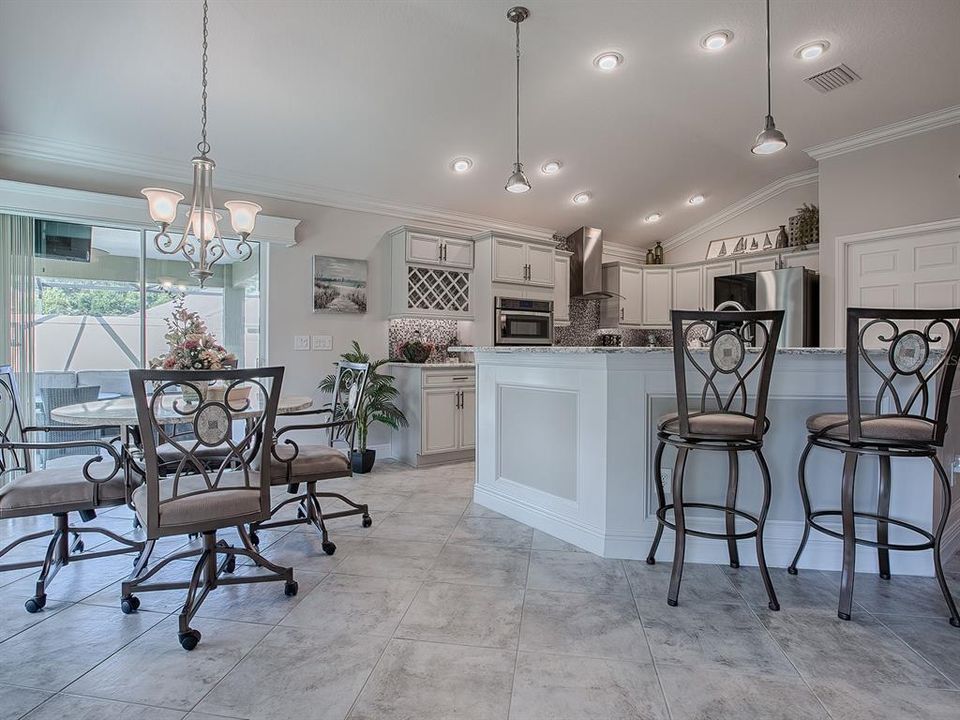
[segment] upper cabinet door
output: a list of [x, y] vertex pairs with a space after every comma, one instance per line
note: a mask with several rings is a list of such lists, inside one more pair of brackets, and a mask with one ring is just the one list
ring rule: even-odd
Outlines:
[[619, 321], [623, 325], [640, 325], [642, 321], [643, 289], [643, 274], [641, 269], [620, 266], [620, 275], [619, 300], [621, 309]]
[[715, 278], [728, 275], [735, 274], [735, 265], [734, 261], [727, 261], [723, 262], [711, 263], [704, 266], [703, 271], [703, 288], [704, 308], [707, 310], [714, 310], [718, 304], [715, 298], [714, 285]]
[[436, 265], [441, 263], [441, 238], [434, 236], [411, 232], [407, 233], [406, 250], [406, 260], [410, 263], [429, 264]]
[[499, 282], [525, 284], [526, 280], [526, 243], [510, 239], [494, 237], [493, 250], [493, 282]]
[[742, 274], [770, 270], [776, 269], [777, 256], [765, 256], [763, 257], [738, 259], [736, 262], [737, 273]]
[[545, 287], [554, 287], [555, 276], [554, 250], [552, 246], [548, 246], [533, 244], [527, 244], [527, 284]]
[[569, 313], [570, 301], [569, 295], [570, 279], [569, 266], [570, 268], [570, 258], [564, 255], [558, 255], [554, 258], [555, 270], [553, 299], [554, 305], [554, 322], [569, 322], [570, 317]]
[[698, 266], [677, 268], [673, 269], [673, 296], [672, 305], [673, 309], [698, 310], [703, 307], [703, 299], [702, 295], [703, 289], [702, 266]]
[[473, 268], [474, 264], [474, 243], [470, 240], [466, 240], [450, 238], [441, 238], [442, 248], [441, 254], [442, 260], [442, 264], [446, 266], [464, 268]]
[[645, 327], [670, 326], [670, 307], [672, 300], [672, 268], [644, 268], [642, 283], [642, 323]]

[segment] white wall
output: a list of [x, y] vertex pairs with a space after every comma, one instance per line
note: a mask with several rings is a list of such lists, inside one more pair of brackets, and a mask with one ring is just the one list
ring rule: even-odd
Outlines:
[[795, 214], [797, 209], [805, 203], [818, 204], [818, 187], [816, 182], [809, 184], [791, 188], [736, 217], [730, 219], [700, 236], [692, 238], [682, 245], [668, 250], [665, 254], [665, 262], [673, 264], [678, 263], [699, 261], [704, 259], [710, 242], [722, 238], [735, 237], [786, 224], [789, 217]]
[[960, 125], [955, 125], [825, 159], [819, 162], [821, 245], [821, 344], [843, 344], [843, 330], [835, 327], [835, 299], [836, 277], [834, 264], [836, 237], [856, 233], [960, 217]]

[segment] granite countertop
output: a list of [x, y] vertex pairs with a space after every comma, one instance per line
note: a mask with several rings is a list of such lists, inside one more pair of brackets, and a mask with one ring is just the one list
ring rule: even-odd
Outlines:
[[[450, 348], [451, 352], [474, 353], [513, 353], [518, 354], [535, 353], [558, 354], [654, 354], [673, 353], [673, 348], [668, 346], [660, 347], [639, 346], [635, 347], [585, 346], [459, 346]], [[845, 348], [830, 348], [805, 347], [801, 348], [777, 348], [777, 354], [800, 355], [810, 354], [831, 355], [841, 355], [845, 353]], [[707, 348], [691, 348], [691, 350], [698, 350], [705, 351]]]
[[391, 361], [386, 364], [395, 367], [405, 367], [427, 369], [472, 369], [476, 365], [472, 362], [451, 362], [441, 363], [437, 362], [429, 363], [413, 363], [402, 361]]

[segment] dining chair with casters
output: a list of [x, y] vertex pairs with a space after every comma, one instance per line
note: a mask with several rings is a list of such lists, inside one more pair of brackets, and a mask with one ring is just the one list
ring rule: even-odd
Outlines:
[[[326, 554], [333, 555], [337, 547], [329, 538], [326, 520], [357, 515], [361, 515], [363, 528], [372, 525], [368, 504], [357, 503], [337, 492], [318, 492], [317, 484], [326, 480], [352, 477], [352, 457], [355, 446], [356, 416], [366, 389], [369, 364], [342, 361], [338, 363], [331, 403], [326, 407], [289, 413], [283, 417], [300, 418], [310, 416], [328, 417], [324, 422], [306, 423], [295, 421], [276, 432], [276, 440], [270, 452], [270, 479], [273, 486], [286, 486], [292, 497], [284, 499], [272, 508], [270, 521], [251, 523], [250, 536], [254, 543], [259, 543], [258, 530], [304, 524], [313, 525], [321, 535], [321, 547]], [[305, 431], [324, 431], [327, 435], [327, 444], [300, 444], [286, 434]], [[319, 498], [333, 498], [347, 505], [350, 509], [323, 513]], [[297, 517], [293, 519], [273, 519], [281, 509], [297, 503]], [[343, 450], [334, 446], [338, 440], [344, 444]]]
[[[202, 635], [189, 624], [210, 592], [220, 586], [283, 580], [285, 595], [296, 595], [298, 588], [291, 568], [276, 566], [261, 555], [249, 540], [244, 526], [270, 516], [270, 481], [255, 469], [270, 452], [284, 368], [272, 367], [241, 370], [182, 371], [130, 370], [142, 447], [141, 463], [144, 483], [133, 492], [133, 504], [147, 538], [146, 547], [132, 574], [121, 585], [121, 608], [124, 613], [134, 613], [141, 604], [135, 592], [186, 589], [186, 598], [179, 616], [179, 642], [184, 649], [193, 650]], [[201, 546], [171, 554], [150, 565], [150, 556], [157, 541], [167, 536], [200, 534]], [[148, 582], [173, 561], [194, 559], [193, 570], [188, 581]], [[185, 400], [179, 386], [193, 387], [215, 380], [225, 383], [223, 397]], [[173, 442], [181, 456], [178, 465], [172, 469], [158, 457], [157, 446]], [[256, 574], [233, 576], [238, 555], [249, 558], [262, 571]], [[213, 468], [201, 449], [224, 445], [230, 450], [219, 465]], [[219, 529], [236, 528], [243, 547], [234, 547], [216, 536]], [[194, 436], [189, 439], [170, 437], [172, 425], [191, 424]], [[250, 389], [246, 399], [233, 399], [236, 388]]]
[[[145, 544], [119, 535], [105, 528], [80, 526], [70, 521], [70, 513], [78, 513], [84, 523], [94, 520], [98, 509], [123, 505], [130, 499], [130, 492], [122, 468], [121, 452], [111, 443], [89, 437], [68, 441], [69, 429], [64, 426], [24, 426], [15, 374], [10, 366], [0, 366], [0, 519], [53, 516], [53, 529], [23, 535], [0, 550], [0, 558], [24, 543], [50, 537], [44, 558], [0, 565], [0, 572], [39, 567], [35, 595], [25, 602], [26, 611], [33, 613], [42, 610], [46, 603], [48, 587], [60, 569], [74, 562], [130, 553], [141, 553]], [[49, 451], [74, 454], [81, 450], [90, 456], [84, 463], [51, 468], [34, 469], [32, 453]], [[84, 552], [83, 534], [98, 534], [121, 545], [107, 550]], [[89, 432], [109, 428], [85, 426], [77, 429]], [[55, 433], [58, 440], [50, 440], [49, 436]]]
[[[740, 567], [737, 541], [754, 538], [758, 565], [771, 610], [779, 610], [779, 604], [765, 560], [763, 534], [771, 499], [771, 476], [761, 448], [770, 425], [766, 415], [767, 401], [776, 351], [784, 316], [784, 311], [672, 311], [671, 315], [677, 411], [658, 420], [658, 444], [654, 459], [654, 482], [659, 506], [656, 512], [658, 523], [646, 563], [653, 565], [664, 526], [675, 531], [675, 546], [667, 603], [673, 607], [678, 604], [687, 536], [726, 540], [731, 568]], [[690, 451], [706, 451], [727, 454], [728, 473], [725, 504], [685, 501], [684, 496], [685, 466]], [[739, 476], [739, 454], [743, 452], [753, 452], [759, 465], [762, 487], [760, 509], [753, 514], [737, 507]], [[721, 513], [725, 522], [724, 533], [695, 529], [689, 525], [688, 508]], [[664, 449], [669, 445], [677, 450], [672, 476], [672, 502], [668, 504], [660, 480]], [[688, 388], [688, 375], [702, 385], [697, 388]], [[751, 527], [737, 529], [738, 517]], [[699, 347], [692, 347], [694, 338], [698, 339]], [[691, 409], [691, 397], [696, 398]]]
[[[843, 621], [851, 619], [857, 544], [877, 549], [879, 574], [884, 581], [891, 578], [890, 551], [933, 551], [933, 566], [953, 627], [960, 627], [960, 614], [946, 581], [941, 558], [941, 545], [951, 508], [951, 484], [937, 453], [944, 446], [951, 395], [960, 353], [960, 309], [937, 310], [848, 308], [846, 331], [846, 412], [816, 414], [807, 419], [808, 442], [800, 457], [798, 473], [805, 518], [802, 540], [788, 571], [794, 575], [812, 529], [843, 541], [842, 566], [838, 615]], [[933, 466], [933, 482], [940, 488], [940, 516], [934, 520], [932, 531], [911, 523], [890, 517], [892, 458], [928, 459]], [[841, 452], [844, 458], [840, 489], [840, 508], [813, 509], [806, 476], [807, 458], [814, 447]], [[877, 513], [855, 510], [855, 490], [858, 461], [863, 456], [877, 457], [879, 467]], [[890, 525], [918, 535], [923, 541], [911, 543], [890, 541]], [[875, 525], [875, 540], [857, 535], [857, 519]], [[842, 531], [825, 526], [821, 518], [840, 517]], [[868, 391], [862, 375], [879, 388], [865, 404], [862, 399]], [[901, 482], [916, 483], [923, 477], [912, 473]]]

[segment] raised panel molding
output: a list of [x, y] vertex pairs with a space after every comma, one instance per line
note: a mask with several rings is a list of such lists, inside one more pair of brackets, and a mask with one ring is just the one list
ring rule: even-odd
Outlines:
[[859, 256], [860, 262], [860, 276], [866, 275], [897, 271], [897, 253], [894, 251], [877, 251], [879, 252], [864, 253]]
[[922, 246], [914, 248], [914, 268], [918, 270], [932, 268], [951, 268], [957, 265], [958, 248], [957, 243], [941, 243]]
[[917, 307], [942, 308], [951, 308], [959, 306], [958, 297], [960, 295], [960, 283], [956, 280], [937, 280], [914, 283], [914, 302]]

